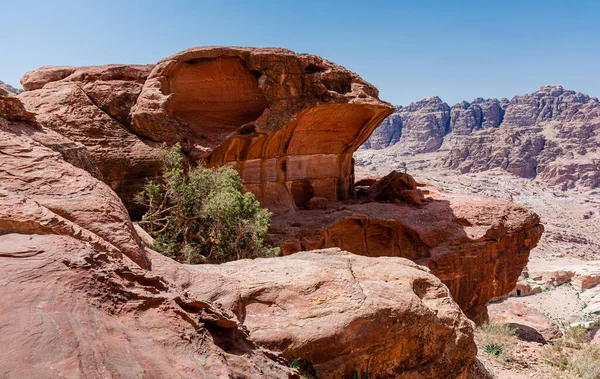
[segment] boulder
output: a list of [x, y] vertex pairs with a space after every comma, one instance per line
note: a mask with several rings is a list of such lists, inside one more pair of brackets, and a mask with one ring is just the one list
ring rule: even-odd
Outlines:
[[551, 319], [535, 309], [525, 304], [507, 299], [499, 302], [491, 303], [488, 307], [491, 322], [507, 324], [516, 330], [518, 336], [521, 340], [545, 344], [554, 339], [562, 337], [562, 333], [558, 325]]
[[186, 266], [187, 271], [170, 269], [168, 263], [154, 264], [164, 277], [174, 277], [188, 284], [187, 292], [195, 297], [211, 299], [237, 316], [249, 330], [252, 338], [269, 349], [281, 351], [288, 361], [299, 359], [310, 361], [319, 378], [353, 378], [357, 376], [407, 378], [464, 378], [476, 363], [476, 349], [473, 342], [473, 325], [451, 299], [448, 289], [426, 269], [406, 259], [388, 257], [368, 258], [334, 249], [304, 252], [285, 257], [237, 261], [218, 265]]
[[269, 242], [282, 247], [283, 254], [291, 254], [297, 251], [334, 247], [369, 257], [392, 256], [408, 258], [427, 267], [448, 286], [453, 297], [468, 317], [480, 324], [487, 319], [486, 303], [491, 299], [505, 295], [512, 291], [528, 261], [530, 250], [534, 248], [542, 235], [543, 228], [537, 215], [521, 206], [508, 202], [473, 196], [442, 194], [430, 188], [431, 199], [418, 208], [407, 204], [373, 203], [339, 205], [333, 204], [329, 207], [336, 211], [299, 211], [292, 215], [280, 215], [273, 218]]
[[306, 209], [312, 210], [315, 209], [326, 209], [327, 207], [328, 200], [326, 198], [322, 197], [313, 197], [307, 201], [306, 204]]
[[394, 171], [374, 183], [369, 187], [367, 197], [372, 201], [384, 201], [393, 202], [396, 200], [410, 204], [417, 205], [421, 205], [422, 201], [424, 197], [420, 190], [417, 189], [417, 184], [413, 177], [405, 173], [401, 173]]

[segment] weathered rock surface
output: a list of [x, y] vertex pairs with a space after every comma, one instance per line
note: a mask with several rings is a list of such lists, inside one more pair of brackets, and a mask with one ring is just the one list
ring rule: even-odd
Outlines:
[[109, 65], [105, 66], [76, 68], [70, 67], [46, 67], [26, 74], [21, 81], [26, 91], [19, 96], [29, 110], [38, 113], [38, 120], [43, 126], [85, 146], [91, 154], [95, 169], [87, 169], [93, 174], [109, 185], [121, 198], [132, 213], [137, 216], [143, 210], [136, 200], [136, 195], [147, 180], [157, 177], [161, 169], [161, 164], [156, 151], [157, 143], [140, 138], [127, 129], [129, 112], [141, 90], [142, 83], [152, 66], [137, 66]]
[[367, 192], [368, 199], [372, 201], [393, 202], [398, 201], [420, 206], [424, 198], [422, 192], [417, 187], [416, 181], [409, 174], [392, 171], [391, 173], [373, 183], [369, 188]]
[[273, 378], [298, 377], [281, 356], [256, 345], [254, 341], [284, 352], [284, 357], [301, 357], [311, 360], [322, 378], [352, 377], [357, 371], [379, 377], [471, 378], [481, 374], [473, 341], [473, 326], [451, 298], [447, 288], [425, 269], [407, 260], [390, 257], [372, 259], [334, 250], [315, 253], [300, 253], [290, 257], [236, 262], [224, 265], [184, 266], [142, 247], [120, 199], [108, 187], [86, 171], [70, 163], [51, 146], [80, 146], [36, 123], [20, 104], [11, 100], [11, 121], [0, 117], [0, 296], [11, 305], [0, 310], [0, 343], [11, 348], [0, 351], [0, 376], [8, 378], [37, 377], [200, 377]]
[[513, 289], [528, 260], [530, 250], [535, 247], [544, 231], [537, 215], [520, 206], [511, 203], [472, 196], [442, 195], [429, 187], [430, 194], [421, 207], [402, 204], [372, 203], [349, 205], [338, 204], [329, 206], [328, 211], [300, 211], [293, 215], [281, 215], [274, 218], [270, 238], [276, 245], [281, 246], [284, 254], [291, 254], [298, 251], [334, 247], [339, 247], [350, 252], [371, 257], [388, 256], [404, 257], [426, 266], [448, 286], [452, 295], [468, 317], [480, 324], [487, 319], [486, 303], [491, 299], [507, 294]]
[[324, 197], [331, 201], [352, 198], [353, 179], [352, 172], [352, 154], [392, 110], [390, 105], [378, 99], [378, 91], [355, 74], [337, 65], [312, 55], [297, 54], [285, 49], [197, 48], [179, 53], [158, 63], [150, 75], [132, 112], [132, 128], [137, 134], [153, 140], [182, 144], [192, 161], [203, 159], [209, 165], [231, 164], [240, 172], [246, 189], [255, 193], [262, 204], [274, 211], [292, 211], [297, 207], [304, 207], [307, 200], [313, 197]]
[[467, 378], [475, 363], [476, 350], [473, 344], [473, 325], [451, 299], [448, 289], [424, 268], [404, 259], [387, 257], [367, 258], [333, 249], [304, 252], [281, 258], [236, 261], [220, 265], [202, 265], [174, 268], [166, 262], [154, 266], [167, 277], [173, 277], [186, 284], [188, 294], [213, 300], [226, 309], [232, 311], [249, 330], [254, 340], [270, 349], [281, 351], [289, 361], [299, 358], [311, 361], [319, 378], [351, 378], [369, 373], [369, 377], [394, 378]]
[[[416, 154], [437, 151], [448, 151], [441, 161], [445, 167], [457, 169], [462, 173], [483, 171], [499, 168], [524, 178], [538, 178], [551, 185], [555, 185], [564, 189], [576, 187], [595, 188], [600, 186], [600, 103], [597, 99], [581, 93], [565, 89], [561, 86], [542, 86], [540, 90], [531, 94], [515, 97], [511, 100], [475, 99], [472, 103], [462, 102], [450, 108], [437, 97], [425, 99], [406, 108], [400, 107], [374, 133], [364, 146], [373, 149], [387, 148], [397, 154]], [[445, 132], [437, 123], [430, 120], [447, 120]], [[433, 145], [431, 134], [436, 136]]]
[[[0, 151], [2, 155], [2, 163], [0, 167], [0, 189], [6, 201], [13, 202], [23, 208], [26, 215], [31, 212], [42, 217], [36, 224], [51, 224], [57, 221], [62, 223], [64, 219], [98, 236], [117, 251], [124, 254], [142, 267], [149, 267], [149, 263], [136, 233], [119, 198], [107, 187], [95, 179], [88, 173], [66, 162], [61, 154], [48, 147], [64, 142], [64, 138], [48, 132], [32, 121], [28, 123], [11, 121], [0, 117]], [[32, 220], [18, 218], [19, 213], [12, 214], [9, 208], [0, 223], [4, 232], [16, 227], [15, 232], [24, 224], [32, 223]], [[84, 163], [86, 156], [76, 154], [77, 150], [72, 156], [74, 161], [80, 158]], [[0, 97], [0, 104], [8, 101], [12, 102], [19, 99]], [[62, 149], [62, 155], [67, 153], [68, 145]], [[75, 230], [70, 230], [74, 236], [80, 233]]]
[[351, 198], [353, 190], [352, 154], [394, 108], [378, 99], [378, 90], [355, 74], [337, 65], [312, 55], [296, 54], [288, 50], [223, 47], [205, 47], [187, 50], [163, 60], [154, 66], [45, 67], [28, 73], [21, 79], [25, 92], [21, 96], [28, 109], [40, 114], [39, 121], [44, 125], [88, 147], [105, 182], [118, 193], [134, 216], [141, 212], [134, 196], [148, 178], [153, 179], [160, 170], [160, 163], [156, 158], [155, 147], [162, 142], [170, 144], [180, 143], [192, 162], [203, 161], [209, 165], [232, 164], [241, 174], [246, 190], [254, 192], [262, 203], [275, 212], [293, 211], [297, 207], [303, 208], [311, 197], [323, 197], [331, 201]]
[[[180, 288], [147, 270], [151, 265], [121, 201], [106, 185], [63, 159], [62, 154], [49, 148], [61, 137], [48, 131], [33, 121], [18, 122], [0, 118], [0, 297], [9, 305], [0, 309], [0, 344], [11, 347], [0, 351], [0, 378], [123, 377], [171, 378], [176, 377], [257, 377], [277, 378], [298, 376], [277, 355], [256, 346], [232, 315], [196, 298], [190, 297]], [[17, 111], [11, 120], [22, 118]]]

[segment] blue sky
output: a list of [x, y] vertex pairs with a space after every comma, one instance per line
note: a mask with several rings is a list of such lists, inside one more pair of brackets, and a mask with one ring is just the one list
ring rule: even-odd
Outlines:
[[347, 67], [378, 87], [382, 98], [396, 104], [405, 105], [426, 96], [437, 95], [451, 104], [476, 97], [505, 97], [532, 92], [546, 84], [557, 84], [595, 96], [600, 96], [600, 1], [577, 0], [429, 1], [251, 1], [184, 1], [122, 0], [118, 1], [64, 0], [41, 1], [27, 0], [0, 0], [0, 48], [3, 53], [0, 63], [0, 80], [16, 85], [24, 72], [45, 65], [87, 65], [113, 63], [152, 63], [186, 48], [204, 45], [228, 45], [289, 48], [297, 52], [316, 54]]

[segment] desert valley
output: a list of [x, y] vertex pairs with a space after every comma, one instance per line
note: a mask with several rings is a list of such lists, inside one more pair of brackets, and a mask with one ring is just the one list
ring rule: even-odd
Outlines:
[[0, 379], [281, 379], [600, 379], [600, 99], [598, 2], [545, 0], [487, 2], [466, 0], [390, 1], [143, 1], [34, 0], [3, 3], [0, 40], [5, 57], [0, 64]]
[[[319, 57], [280, 49], [210, 47], [189, 49], [151, 65], [115, 65], [80, 67], [43, 67], [22, 76], [23, 91], [4, 84], [0, 98], [0, 259], [2, 299], [12, 306], [0, 309], [0, 341], [15, 348], [0, 353], [0, 375], [7, 378], [112, 377], [169, 378], [173, 377], [468, 378], [572, 377], [578, 373], [550, 363], [542, 351], [579, 324], [594, 340], [600, 305], [600, 102], [595, 98], [557, 86], [546, 86], [529, 95], [460, 103], [451, 107], [436, 96], [397, 108], [379, 98], [377, 89], [352, 72]], [[230, 166], [238, 172], [244, 188], [273, 213], [266, 244], [277, 248], [281, 256], [217, 264], [184, 265], [153, 250], [155, 239], [140, 227], [146, 206], [138, 195], [149, 181], [159, 180], [164, 167], [160, 155], [162, 143], [180, 146], [185, 165]], [[510, 352], [490, 353], [477, 337], [489, 325], [512, 325]]]

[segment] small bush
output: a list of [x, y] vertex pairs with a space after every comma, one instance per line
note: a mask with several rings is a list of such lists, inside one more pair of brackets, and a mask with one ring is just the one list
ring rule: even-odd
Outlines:
[[316, 372], [313, 366], [312, 362], [306, 359], [296, 358], [290, 363], [290, 367], [296, 369], [300, 373], [301, 379], [317, 379]]
[[505, 362], [513, 360], [512, 353], [517, 342], [516, 331], [506, 324], [490, 323], [486, 323], [476, 329], [475, 336], [476, 342], [479, 348], [496, 359]]
[[586, 328], [582, 326], [576, 326], [566, 330], [564, 337], [558, 340], [554, 341], [549, 345], [544, 346], [541, 352], [543, 360], [547, 363], [564, 371], [567, 371], [581, 378], [588, 379], [600, 379], [600, 347], [590, 344], [590, 339]]
[[586, 328], [581, 325], [569, 328], [565, 331], [564, 341], [567, 346], [573, 348], [580, 348], [584, 344], [588, 343], [590, 340], [590, 338]]
[[588, 345], [574, 354], [569, 365], [573, 372], [585, 379], [600, 379], [600, 349], [598, 346]]
[[278, 249], [264, 247], [264, 241], [270, 226], [271, 212], [262, 208], [252, 193], [243, 194], [241, 178], [233, 168], [226, 166], [215, 169], [211, 169], [200, 166], [186, 170], [181, 152], [180, 145], [169, 149], [164, 145], [161, 152], [165, 170], [162, 183], [148, 183], [141, 195], [148, 207], [148, 211], [139, 224], [156, 239], [153, 248], [181, 262], [194, 264], [203, 263], [216, 263], [246, 258], [278, 256]]

